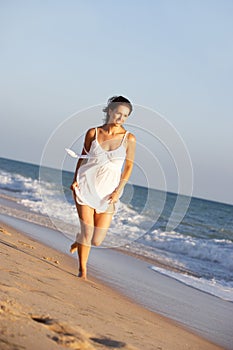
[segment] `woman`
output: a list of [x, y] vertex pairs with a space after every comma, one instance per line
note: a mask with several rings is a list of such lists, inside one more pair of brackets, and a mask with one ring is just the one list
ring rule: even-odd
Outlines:
[[[87, 263], [91, 245], [97, 246], [101, 244], [106, 235], [108, 229], [110, 225], [120, 197], [132, 171], [134, 159], [136, 142], [135, 136], [124, 129], [123, 125], [132, 111], [132, 105], [129, 100], [122, 96], [115, 96], [108, 99], [108, 104], [103, 110], [106, 114], [106, 119], [104, 124], [98, 127], [89, 129], [86, 134], [82, 154], [78, 161], [71, 189], [73, 193], [80, 221], [81, 232], [77, 234], [75, 242], [71, 245], [70, 252], [73, 253], [77, 248], [79, 260], [79, 272], [78, 276], [86, 280], [87, 272]], [[83, 162], [82, 157], [88, 158], [86, 162]]]

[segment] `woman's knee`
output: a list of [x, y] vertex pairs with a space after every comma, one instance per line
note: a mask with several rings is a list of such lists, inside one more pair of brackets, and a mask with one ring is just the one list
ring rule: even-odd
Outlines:
[[92, 240], [91, 244], [94, 246], [100, 246], [102, 242], [102, 239], [101, 241], [99, 240], [93, 239], [95, 240]]
[[92, 240], [92, 242], [91, 242], [93, 246], [97, 246], [101, 245], [101, 244], [103, 241], [107, 233], [108, 229], [104, 228], [96, 227], [95, 226]]
[[85, 222], [81, 220], [80, 221], [80, 232], [77, 234], [76, 239], [77, 242], [82, 244], [90, 246], [92, 244], [91, 242], [93, 237], [94, 231], [94, 229], [93, 224], [90, 224]]

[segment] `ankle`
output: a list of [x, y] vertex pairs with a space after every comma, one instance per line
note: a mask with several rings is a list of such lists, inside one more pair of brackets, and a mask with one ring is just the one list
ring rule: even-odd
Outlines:
[[87, 279], [87, 273], [86, 269], [79, 269], [78, 277], [85, 279]]

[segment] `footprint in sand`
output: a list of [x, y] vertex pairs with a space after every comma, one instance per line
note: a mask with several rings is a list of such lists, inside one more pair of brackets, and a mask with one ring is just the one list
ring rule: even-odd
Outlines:
[[22, 244], [21, 245], [31, 249], [35, 249], [35, 247], [30, 245], [31, 244], [26, 243], [22, 241], [18, 240], [18, 243]]
[[11, 233], [1, 227], [0, 228], [0, 232], [6, 235], [11, 236]]
[[76, 327], [76, 329], [64, 323], [59, 322], [53, 319], [49, 315], [43, 316], [33, 316], [32, 314], [31, 318], [35, 321], [41, 323], [54, 333], [47, 336], [58, 344], [64, 346], [68, 348], [77, 349], [93, 350], [97, 349], [101, 345], [107, 348], [117, 349], [132, 350], [139, 350], [133, 346], [124, 342], [112, 339], [104, 336], [102, 337], [96, 337], [92, 336], [84, 330], [80, 328]]
[[56, 264], [60, 264], [58, 260], [56, 260], [52, 257], [43, 257], [43, 259], [54, 263]]
[[95, 349], [90, 342], [84, 331], [81, 330], [81, 331], [74, 329], [67, 325], [59, 322], [58, 321], [53, 319], [48, 315], [49, 316], [31, 316], [32, 319], [37, 322], [41, 323], [49, 329], [52, 333], [48, 335], [49, 338], [54, 341], [58, 344], [64, 346], [68, 348], [76, 349], [95, 350]]

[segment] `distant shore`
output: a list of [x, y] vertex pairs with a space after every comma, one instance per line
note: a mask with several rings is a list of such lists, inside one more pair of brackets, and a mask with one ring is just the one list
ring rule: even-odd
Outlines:
[[183, 349], [198, 350], [203, 349], [212, 350], [221, 348], [184, 329], [168, 319], [155, 313], [143, 308], [110, 288], [102, 284], [91, 276], [87, 282], [76, 277], [77, 267], [75, 260], [69, 256], [47, 246], [0, 222], [1, 280], [1, 290], [0, 294], [1, 306], [0, 310], [1, 316], [0, 320], [1, 332], [0, 342], [2, 350], [18, 348], [30, 349], [60, 349], [67, 348], [90, 349], [108, 349], [113, 348], [149, 350], [160, 349], [166, 350]]

